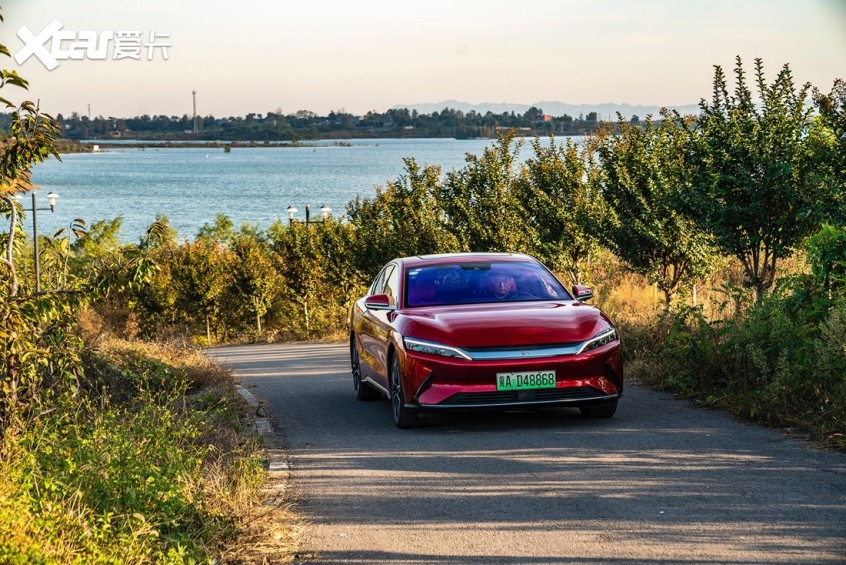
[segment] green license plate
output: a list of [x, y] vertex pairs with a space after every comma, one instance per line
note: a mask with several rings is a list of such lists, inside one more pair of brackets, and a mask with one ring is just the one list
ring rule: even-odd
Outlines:
[[498, 391], [525, 390], [552, 388], [556, 388], [556, 380], [555, 371], [536, 371], [532, 372], [522, 372], [496, 373]]

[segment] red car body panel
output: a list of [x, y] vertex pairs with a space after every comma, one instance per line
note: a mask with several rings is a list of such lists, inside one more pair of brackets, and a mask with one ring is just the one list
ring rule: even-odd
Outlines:
[[[576, 353], [533, 356], [533, 352], [558, 346], [574, 348], [593, 339], [598, 333], [614, 330], [613, 322], [600, 310], [569, 297], [564, 298], [497, 303], [452, 304], [412, 307], [404, 307], [406, 274], [410, 270], [444, 263], [505, 262], [539, 263], [529, 256], [506, 254], [461, 254], [397, 259], [392, 262], [400, 272], [396, 304], [387, 309], [367, 309], [364, 297], [355, 302], [351, 316], [351, 346], [356, 347], [360, 357], [362, 379], [387, 394], [390, 388], [388, 370], [392, 354], [399, 356], [403, 382], [402, 391], [406, 404], [425, 410], [520, 406], [588, 404], [621, 396], [623, 391], [623, 358], [618, 338], [589, 350]], [[543, 371], [553, 371], [556, 376], [555, 389], [506, 393], [497, 390], [496, 373]], [[514, 353], [518, 358], [468, 359], [406, 349], [404, 338], [412, 338], [456, 348], [472, 357], [476, 351]]]

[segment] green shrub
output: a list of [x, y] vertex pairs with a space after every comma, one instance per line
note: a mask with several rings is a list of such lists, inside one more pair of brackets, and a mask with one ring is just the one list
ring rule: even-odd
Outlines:
[[[816, 303], [798, 301], [795, 294], [786, 292], [763, 298], [749, 313], [710, 323], [698, 308], [682, 308], [673, 312], [672, 324], [665, 338], [652, 350], [642, 349], [635, 363], [636, 376], [654, 385], [707, 404], [719, 405], [743, 416], [772, 424], [802, 429], [817, 438], [838, 445], [846, 445], [846, 300], [827, 309], [819, 323]], [[651, 371], [644, 376], [644, 367]]]
[[264, 474], [257, 443], [238, 435], [240, 424], [238, 402], [226, 387], [207, 388], [188, 397], [187, 372], [150, 354], [177, 355], [166, 348], [114, 347], [104, 355], [93, 355], [91, 367], [110, 367], [113, 372], [106, 380], [113, 387], [115, 380], [130, 382], [132, 394], [105, 394], [88, 399], [66, 395], [57, 397], [52, 409], [4, 432], [0, 466], [0, 563], [178, 563], [207, 561], [221, 542], [234, 536], [238, 514], [255, 501]]

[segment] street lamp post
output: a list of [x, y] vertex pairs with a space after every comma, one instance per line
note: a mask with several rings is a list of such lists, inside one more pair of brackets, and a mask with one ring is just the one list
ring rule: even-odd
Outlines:
[[298, 211], [299, 210], [295, 207], [289, 205], [287, 209], [287, 213], [289, 221], [289, 226], [293, 224], [295, 215]]
[[36, 191], [31, 191], [32, 205], [31, 209], [24, 208], [23, 211], [32, 211], [33, 229], [33, 253], [35, 273], [35, 289], [36, 293], [40, 293], [41, 289], [40, 284], [40, 263], [38, 237], [37, 220], [37, 211], [41, 210], [54, 212], [58, 195], [53, 192], [48, 193], [48, 207], [40, 208], [37, 207]]
[[329, 217], [331, 213], [331, 209], [324, 203], [320, 209], [321, 219], [319, 220], [310, 220], [310, 207], [307, 203], [306, 208], [306, 224], [307, 228], [311, 223], [324, 223]]
[[[320, 208], [321, 220], [312, 220], [311, 217], [310, 205], [308, 203], [305, 208], [305, 221], [306, 227], [310, 226], [311, 224], [324, 223], [330, 216], [332, 209], [325, 204]], [[289, 205], [287, 209], [289, 225], [292, 225], [295, 220], [295, 215], [298, 211], [298, 209]]]

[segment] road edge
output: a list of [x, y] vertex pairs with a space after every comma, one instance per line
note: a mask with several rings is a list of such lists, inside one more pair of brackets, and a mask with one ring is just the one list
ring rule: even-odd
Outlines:
[[290, 563], [300, 558], [299, 550], [301, 537], [306, 525], [297, 516], [292, 499], [290, 468], [287, 452], [273, 426], [272, 421], [262, 399], [256, 396], [241, 384], [235, 382], [235, 390], [248, 405], [253, 414], [254, 422], [252, 428], [261, 439], [263, 444], [266, 462], [265, 469], [266, 481], [262, 488], [261, 512], [262, 518], [255, 521], [255, 528], [246, 536], [256, 552], [249, 556], [246, 562], [253, 562], [254, 558], [269, 563]]
[[277, 504], [282, 501], [289, 485], [289, 467], [285, 452], [273, 428], [271, 421], [259, 399], [242, 385], [236, 383], [235, 388], [238, 393], [248, 404], [254, 412], [255, 418], [253, 429], [263, 440], [267, 452], [268, 464], [267, 472], [268, 480], [264, 490], [270, 496], [262, 504]]

